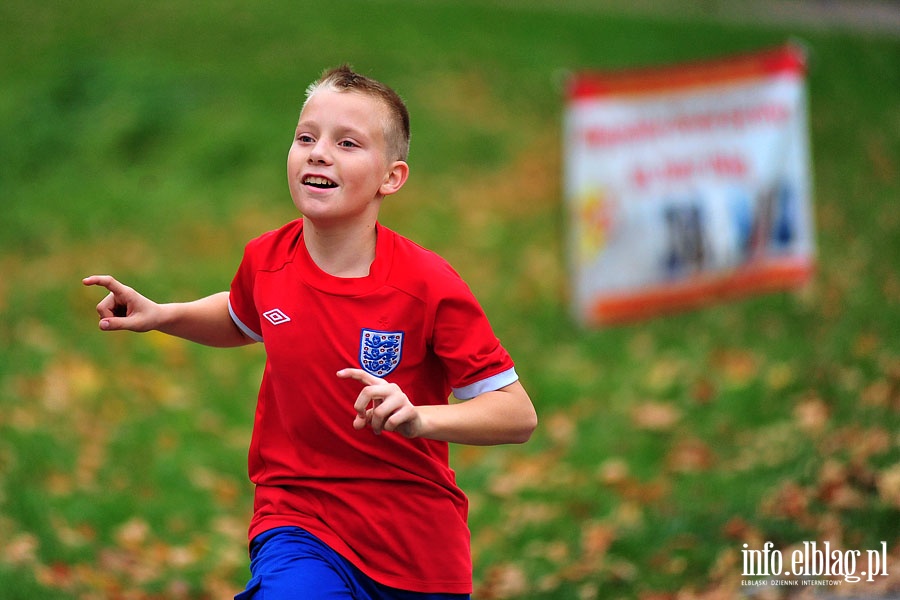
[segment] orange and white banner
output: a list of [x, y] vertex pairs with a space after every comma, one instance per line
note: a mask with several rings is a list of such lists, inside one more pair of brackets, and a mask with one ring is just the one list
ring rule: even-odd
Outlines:
[[814, 237], [804, 53], [790, 45], [750, 54], [681, 65], [625, 71], [578, 73], [568, 83], [564, 130], [564, 191], [569, 221], [568, 236], [574, 310], [579, 321], [589, 326], [628, 321], [738, 295], [795, 287], [809, 280], [814, 270]]

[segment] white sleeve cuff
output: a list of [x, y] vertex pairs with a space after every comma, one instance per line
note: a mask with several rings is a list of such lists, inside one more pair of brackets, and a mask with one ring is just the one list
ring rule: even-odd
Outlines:
[[498, 390], [517, 381], [518, 377], [513, 367], [507, 370], [469, 385], [459, 388], [452, 388], [453, 396], [460, 400], [469, 400], [483, 393]]
[[232, 308], [229, 297], [228, 307], [231, 318], [241, 331], [250, 338], [257, 342], [263, 342], [263, 337], [252, 330], [239, 319]]

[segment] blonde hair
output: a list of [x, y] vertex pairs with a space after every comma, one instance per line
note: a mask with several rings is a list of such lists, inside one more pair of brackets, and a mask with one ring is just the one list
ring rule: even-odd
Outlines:
[[318, 79], [307, 87], [304, 107], [315, 92], [322, 88], [328, 88], [338, 92], [357, 92], [374, 98], [382, 102], [388, 110], [388, 121], [383, 125], [389, 157], [393, 160], [407, 161], [410, 144], [410, 122], [408, 110], [404, 102], [395, 91], [383, 83], [355, 72], [347, 63], [335, 68], [326, 69]]

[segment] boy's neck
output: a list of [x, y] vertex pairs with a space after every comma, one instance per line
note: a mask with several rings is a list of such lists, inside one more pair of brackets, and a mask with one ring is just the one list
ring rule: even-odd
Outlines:
[[376, 224], [372, 223], [361, 227], [337, 228], [320, 228], [305, 219], [303, 237], [308, 252], [313, 261], [321, 270], [335, 277], [348, 278], [366, 277], [369, 273], [371, 265], [375, 258], [377, 235]]

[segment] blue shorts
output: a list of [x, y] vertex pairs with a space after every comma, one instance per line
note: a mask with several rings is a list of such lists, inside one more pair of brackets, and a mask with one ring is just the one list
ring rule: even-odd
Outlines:
[[250, 549], [251, 566], [251, 578], [245, 590], [236, 596], [235, 600], [467, 600], [471, 597], [466, 594], [424, 593], [406, 591], [388, 587], [373, 580], [314, 536], [297, 527], [279, 527], [260, 534], [252, 541]]

